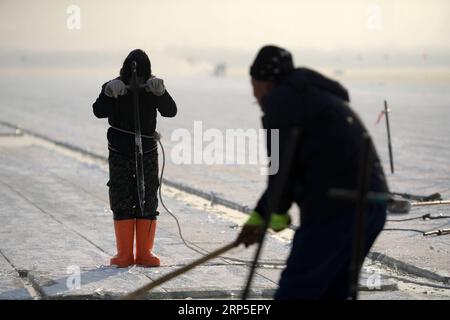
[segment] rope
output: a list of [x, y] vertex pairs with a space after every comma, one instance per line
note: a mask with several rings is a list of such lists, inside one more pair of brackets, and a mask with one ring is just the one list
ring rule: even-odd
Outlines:
[[[152, 137], [157, 141], [161, 148], [163, 161], [162, 164], [160, 178], [160, 184], [158, 189], [158, 193], [161, 204], [166, 211], [172, 216], [175, 221], [177, 225], [178, 231], [180, 238], [185, 246], [190, 249], [202, 255], [206, 255], [210, 253], [207, 250], [200, 248], [201, 250], [189, 244], [185, 239], [183, 235], [181, 226], [179, 221], [175, 214], [167, 207], [163, 199], [162, 194], [162, 185], [165, 167], [166, 160], [165, 155], [165, 150], [163, 145], [161, 141], [161, 137], [156, 131], [155, 133], [156, 136]], [[432, 216], [428, 214], [423, 215], [423, 216], [405, 219], [393, 220], [386, 220], [392, 222], [398, 222], [409, 221], [419, 219], [427, 220], [428, 219], [439, 219], [450, 218], [450, 216], [444, 216], [440, 214], [439, 216]], [[279, 266], [284, 266], [287, 264], [284, 262], [267, 262], [261, 261], [258, 263], [258, 267], [266, 267], [270, 266], [273, 268]], [[424, 234], [424, 231], [413, 229], [387, 228], [382, 231], [413, 232]], [[247, 265], [251, 265], [252, 261], [235, 258], [224, 256], [218, 256], [227, 260], [241, 263]], [[211, 192], [211, 202], [214, 202], [215, 195]]]
[[[193, 251], [205, 256], [211, 253], [204, 249], [200, 248], [200, 250], [195, 247], [191, 245], [185, 240], [179, 220], [176, 216], [166, 205], [163, 199], [162, 194], [162, 186], [164, 174], [166, 160], [164, 147], [161, 141], [161, 137], [159, 133], [155, 131], [153, 135], [150, 136], [146, 135], [142, 135], [142, 137], [149, 138], [153, 139], [157, 141], [161, 149], [163, 158], [160, 177], [159, 182], [158, 194], [161, 204], [166, 211], [170, 214], [175, 221], [177, 225], [178, 231], [180, 238], [185, 246]], [[264, 267], [270, 266], [274, 267], [279, 266], [284, 266], [287, 264], [284, 262], [261, 262], [257, 265], [260, 267]], [[235, 258], [224, 256], [218, 256], [224, 259], [248, 265], [252, 265], [252, 261]], [[121, 132], [126, 133], [131, 135], [135, 135], [135, 133], [127, 130], [111, 126], [112, 128]], [[211, 204], [214, 204], [215, 195], [211, 192]], [[154, 148], [147, 152], [154, 150]]]
[[416, 220], [420, 219], [424, 220], [428, 220], [445, 219], [450, 218], [450, 216], [445, 216], [441, 214], [440, 214], [437, 216], [433, 216], [430, 214], [426, 214], [418, 217], [415, 217], [403, 219], [389, 219], [385, 221], [390, 222], [400, 222]]
[[[163, 161], [162, 162], [161, 172], [160, 177], [160, 184], [158, 189], [158, 193], [161, 204], [166, 211], [172, 216], [175, 221], [177, 225], [178, 231], [180, 238], [185, 246], [190, 249], [202, 255], [207, 255], [211, 253], [204, 249], [200, 248], [200, 250], [193, 246], [188, 243], [185, 239], [183, 235], [181, 226], [179, 220], [173, 212], [168, 208], [164, 202], [162, 195], [162, 185], [165, 167], [166, 160], [165, 155], [165, 150], [161, 141], [161, 136], [155, 131], [156, 136], [155, 139], [161, 147]], [[280, 266], [284, 266], [287, 264], [284, 262], [272, 262], [274, 261], [268, 262], [261, 261], [258, 263], [258, 267], [265, 267], [269, 266], [274, 267]], [[247, 265], [251, 265], [252, 261], [235, 258], [224, 256], [218, 256], [224, 259], [232, 261], [241, 263]]]
[[408, 229], [404, 228], [406, 229], [394, 228], [386, 228], [388, 229], [383, 229], [383, 231], [401, 231], [414, 232], [423, 234], [424, 232], [425, 231], [414, 229]]

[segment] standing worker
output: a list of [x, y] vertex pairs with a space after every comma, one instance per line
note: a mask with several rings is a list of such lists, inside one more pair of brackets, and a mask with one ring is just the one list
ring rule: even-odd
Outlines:
[[[93, 106], [93, 112], [97, 118], [107, 118], [110, 126], [107, 133], [109, 154], [109, 193], [110, 205], [113, 215], [117, 249], [117, 255], [112, 258], [110, 263], [119, 267], [127, 267], [134, 264], [150, 267], [160, 266], [160, 259], [152, 254], [152, 250], [156, 231], [156, 222], [158, 201], [157, 192], [159, 185], [157, 143], [155, 137], [157, 110], [163, 117], [174, 117], [177, 112], [176, 104], [165, 88], [163, 80], [152, 75], [151, 63], [146, 53], [139, 49], [135, 49], [127, 56], [120, 71], [120, 76], [104, 84], [100, 94]], [[140, 123], [142, 135], [144, 177], [145, 185], [145, 204], [142, 213], [138, 197], [135, 150], [135, 131], [133, 101], [131, 90], [127, 90], [127, 86], [131, 84], [133, 62], [137, 63], [137, 84], [143, 87], [139, 92], [139, 105]], [[136, 256], [134, 257], [133, 250], [135, 233], [136, 235]]]
[[[259, 241], [264, 219], [269, 219], [269, 228], [279, 232], [289, 226], [291, 220], [287, 212], [294, 201], [299, 206], [301, 224], [294, 236], [292, 249], [285, 269], [282, 273], [275, 299], [347, 299], [350, 292], [350, 271], [356, 207], [355, 202], [331, 197], [328, 192], [332, 189], [356, 190], [358, 186], [358, 170], [362, 138], [367, 129], [349, 105], [349, 95], [346, 89], [337, 82], [307, 68], [294, 68], [292, 56], [287, 50], [274, 46], [265, 46], [258, 53], [250, 69], [253, 92], [263, 113], [263, 127], [268, 130], [267, 144], [270, 151], [270, 129], [279, 129], [279, 164], [283, 165], [283, 151], [287, 149], [290, 130], [295, 127], [300, 129], [301, 137], [294, 164], [276, 212], [268, 212], [268, 203], [277, 174], [269, 176], [267, 188], [252, 212], [240, 235], [240, 239], [248, 246]], [[368, 203], [364, 251], [364, 258], [384, 226], [386, 218], [386, 205], [382, 203]], [[369, 163], [371, 170], [369, 191], [387, 193], [388, 189], [383, 169], [372, 143], [370, 149], [372, 156]]]

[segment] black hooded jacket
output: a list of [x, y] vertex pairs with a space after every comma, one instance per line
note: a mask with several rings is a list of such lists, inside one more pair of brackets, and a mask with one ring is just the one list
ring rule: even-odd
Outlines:
[[[105, 95], [106, 82], [102, 87], [101, 93], [93, 105], [93, 111], [96, 117], [101, 118], [107, 118], [110, 125], [107, 135], [109, 149], [126, 155], [130, 155], [134, 154], [135, 147], [134, 134], [126, 133], [122, 131], [115, 129], [116, 128], [134, 133], [134, 115], [133, 98], [130, 90], [124, 95], [117, 98], [111, 98]], [[163, 117], [174, 117], [177, 112], [177, 106], [167, 90], [162, 96], [157, 96], [141, 88], [139, 95], [139, 108], [142, 134], [146, 136], [152, 136], [155, 131], [156, 127], [157, 109]], [[148, 80], [151, 76], [151, 66], [149, 58], [144, 51], [138, 49], [131, 52], [125, 60], [120, 73], [120, 77], [116, 78], [122, 80], [125, 84], [129, 84], [129, 80], [131, 76], [131, 63], [133, 60], [137, 62], [137, 76], [143, 78], [144, 82]], [[156, 144], [155, 139], [142, 137], [144, 153], [154, 149]]]
[[[283, 153], [288, 136], [292, 127], [299, 127], [301, 131], [301, 140], [297, 158], [289, 181], [288, 192], [284, 194], [277, 213], [286, 213], [294, 201], [300, 206], [302, 226], [340, 215], [354, 212], [355, 204], [349, 201], [333, 199], [328, 195], [328, 191], [333, 188], [356, 190], [357, 186], [359, 159], [359, 154], [362, 144], [362, 135], [366, 130], [362, 122], [349, 105], [349, 96], [347, 90], [337, 82], [327, 78], [316, 72], [305, 68], [299, 68], [276, 84], [273, 90], [263, 98], [262, 106], [264, 114], [262, 120], [264, 129], [279, 129], [279, 141], [280, 163], [283, 163]], [[372, 168], [370, 182], [370, 190], [377, 192], [389, 192], [382, 166], [375, 149], [372, 144]], [[268, 196], [273, 185], [276, 174], [269, 176], [268, 187], [260, 199], [255, 209], [264, 216], [268, 216], [267, 207]], [[268, 133], [267, 146], [270, 153], [270, 139]]]

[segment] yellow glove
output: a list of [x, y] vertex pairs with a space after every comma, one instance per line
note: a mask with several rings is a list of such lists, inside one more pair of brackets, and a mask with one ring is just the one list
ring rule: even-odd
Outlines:
[[[270, 218], [269, 224], [269, 228], [277, 232], [281, 231], [289, 226], [291, 222], [291, 217], [287, 214], [281, 214], [273, 213]], [[252, 226], [261, 226], [264, 224], [264, 220], [258, 212], [254, 211], [252, 211], [249, 218], [246, 222], [245, 225]]]
[[290, 214], [279, 214], [273, 213], [270, 220], [269, 227], [276, 232], [282, 231], [283, 230], [288, 227], [291, 223], [291, 219], [289, 215]]
[[[263, 229], [264, 221], [263, 217], [256, 211], [252, 211], [249, 218], [244, 225], [242, 230], [237, 240], [239, 243], [243, 243], [247, 247], [252, 244], [259, 242], [264, 231]], [[288, 227], [291, 221], [289, 214], [272, 214], [269, 224], [269, 228], [273, 229], [276, 233]]]

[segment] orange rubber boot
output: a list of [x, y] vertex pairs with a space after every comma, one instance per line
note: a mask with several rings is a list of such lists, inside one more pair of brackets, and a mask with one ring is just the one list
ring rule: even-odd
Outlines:
[[156, 229], [157, 220], [136, 219], [136, 256], [135, 263], [142, 266], [149, 267], [155, 267], [160, 266], [160, 259], [151, 252], [153, 247]]
[[114, 220], [114, 225], [116, 240], [117, 254], [110, 260], [110, 264], [115, 265], [122, 268], [127, 267], [134, 264], [133, 248], [134, 238], [135, 219], [128, 219], [124, 220]]

